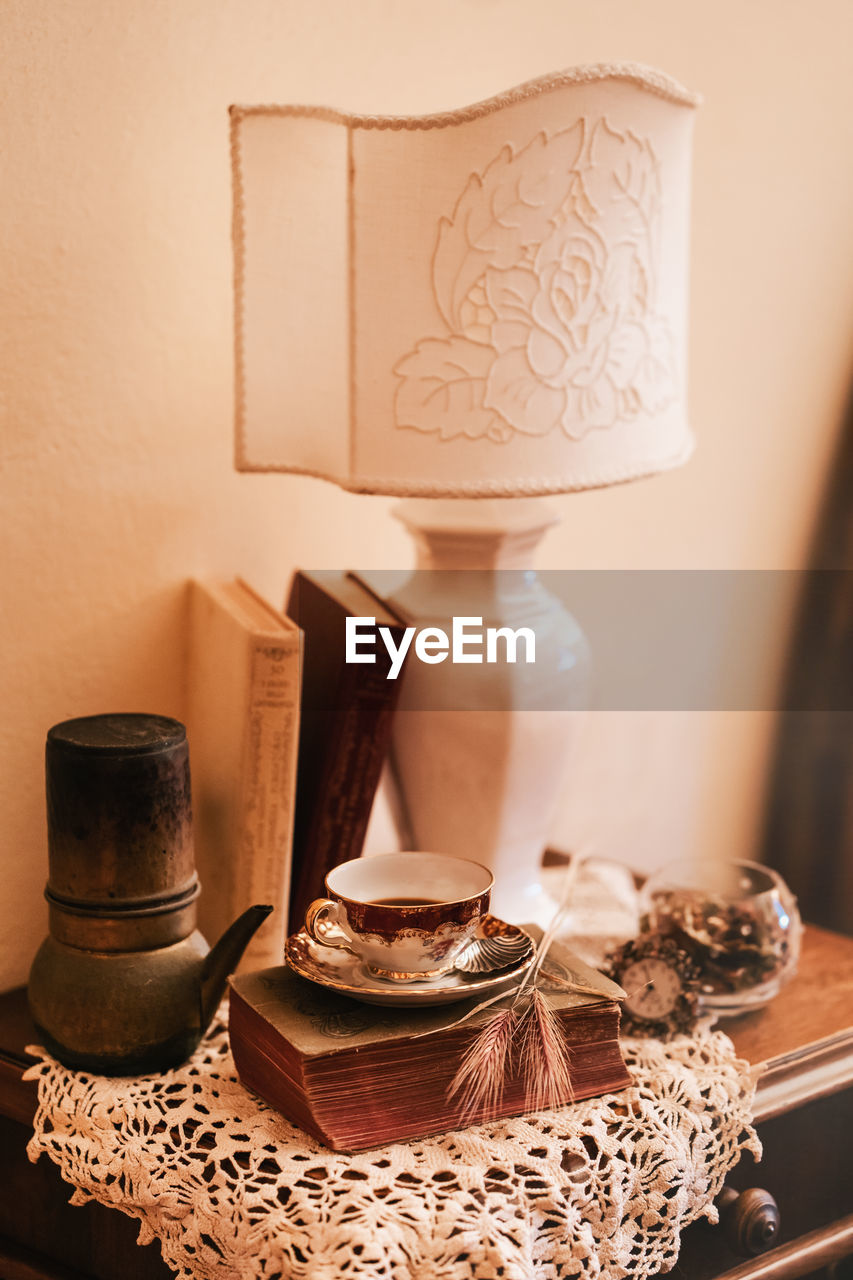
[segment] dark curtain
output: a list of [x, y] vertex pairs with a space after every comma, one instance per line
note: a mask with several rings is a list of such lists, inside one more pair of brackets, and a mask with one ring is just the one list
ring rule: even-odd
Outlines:
[[779, 869], [797, 895], [804, 920], [853, 934], [853, 403], [851, 399], [819, 518], [795, 626], [769, 786], [763, 842], [763, 860]]

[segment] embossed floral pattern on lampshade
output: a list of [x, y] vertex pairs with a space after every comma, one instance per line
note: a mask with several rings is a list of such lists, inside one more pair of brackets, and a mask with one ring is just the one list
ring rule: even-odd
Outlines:
[[427, 118], [359, 117], [300, 107], [233, 108], [237, 320], [238, 468], [314, 472], [353, 490], [429, 496], [484, 496], [555, 492], [612, 483], [676, 466], [691, 453], [685, 380], [688, 200], [693, 96], [659, 73], [629, 66], [582, 68], [537, 81], [467, 110]]
[[649, 141], [616, 131], [603, 119], [582, 120], [550, 138], [540, 132], [516, 155], [506, 146], [481, 175], [473, 173], [449, 220], [442, 221], [432, 267], [434, 292], [450, 337], [423, 340], [394, 370], [403, 379], [396, 396], [396, 424], [452, 437], [461, 434], [505, 443], [516, 432], [540, 437], [559, 427], [570, 439], [582, 439], [587, 432], [665, 408], [678, 394], [674, 339], [667, 319], [655, 310], [661, 196], [659, 165]]

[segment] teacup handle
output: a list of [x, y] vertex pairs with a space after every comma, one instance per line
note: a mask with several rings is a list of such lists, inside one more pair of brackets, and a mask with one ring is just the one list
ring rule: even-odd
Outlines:
[[342, 911], [341, 904], [333, 900], [319, 897], [308, 906], [305, 919], [305, 929], [312, 939], [324, 946], [352, 950], [352, 940], [342, 927], [341, 918]]

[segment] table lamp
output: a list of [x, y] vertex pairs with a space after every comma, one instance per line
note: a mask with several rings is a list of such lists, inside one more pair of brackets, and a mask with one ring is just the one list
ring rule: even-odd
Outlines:
[[539, 862], [563, 782], [573, 709], [584, 702], [588, 664], [584, 638], [565, 608], [528, 571], [532, 549], [554, 518], [539, 496], [621, 483], [681, 465], [692, 451], [685, 392], [689, 187], [694, 95], [658, 71], [622, 64], [581, 67], [535, 80], [466, 109], [422, 117], [360, 116], [308, 105], [231, 108], [236, 306], [236, 467], [243, 471], [287, 471], [322, 477], [354, 492], [402, 496], [397, 512], [414, 536], [419, 558], [417, 570], [391, 602], [418, 624], [452, 616], [482, 616], [485, 626], [536, 618], [536, 672], [506, 667], [464, 691], [467, 667], [408, 665], [394, 753], [415, 847], [457, 853], [487, 863], [495, 873], [494, 908], [508, 919], [542, 919], [551, 909], [540, 883]]

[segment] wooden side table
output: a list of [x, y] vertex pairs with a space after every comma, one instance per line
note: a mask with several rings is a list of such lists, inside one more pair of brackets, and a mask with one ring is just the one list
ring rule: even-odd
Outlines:
[[[716, 1228], [700, 1222], [684, 1232], [681, 1255], [672, 1275], [684, 1280], [795, 1280], [800, 1277], [830, 1274], [824, 1269], [853, 1254], [853, 940], [813, 928], [806, 929], [800, 972], [770, 1007], [724, 1025], [741, 1055], [763, 1070], [757, 1094], [756, 1118], [766, 1157], [757, 1168], [748, 1157], [733, 1172], [727, 1192], [727, 1223]], [[25, 1152], [35, 1105], [35, 1085], [20, 1078], [28, 1062], [23, 1047], [36, 1036], [28, 1017], [24, 989], [0, 995], [0, 1187], [0, 1275], [5, 1280], [134, 1280], [167, 1280], [170, 1275], [156, 1245], [136, 1246], [137, 1222], [95, 1203], [73, 1208], [67, 1203], [71, 1190], [47, 1160], [31, 1166]], [[742, 1195], [759, 1187], [777, 1200], [782, 1221], [774, 1239], [768, 1240], [766, 1202]], [[756, 1257], [739, 1259], [730, 1242], [743, 1249], [750, 1212], [753, 1219], [753, 1242], [774, 1246]], [[836, 1280], [846, 1280], [845, 1272], [837, 1270]]]
[[[702, 1222], [684, 1233], [679, 1261], [671, 1275], [693, 1280], [796, 1280], [800, 1277], [828, 1274], [827, 1268], [837, 1266], [838, 1280], [853, 1273], [841, 1271], [842, 1259], [853, 1258], [853, 939], [809, 926], [805, 932], [799, 973], [768, 1008], [722, 1024], [741, 1055], [762, 1070], [756, 1094], [755, 1119], [765, 1154], [760, 1166], [747, 1157], [735, 1168], [726, 1186], [736, 1193], [761, 1188], [779, 1205], [779, 1226], [775, 1234], [767, 1230], [772, 1216], [752, 1196], [749, 1203], [731, 1196], [719, 1229]], [[755, 1243], [772, 1247], [749, 1259], [746, 1215], [754, 1213]], [[761, 1241], [762, 1226], [772, 1238]]]

